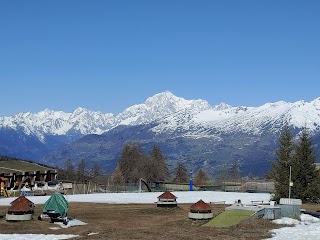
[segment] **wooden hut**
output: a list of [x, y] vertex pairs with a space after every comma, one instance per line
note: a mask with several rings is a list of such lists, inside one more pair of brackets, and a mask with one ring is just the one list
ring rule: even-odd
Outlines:
[[170, 192], [168, 191], [166, 191], [158, 197], [157, 207], [177, 207], [177, 200], [176, 202], [177, 197]]
[[6, 215], [6, 220], [9, 221], [13, 221], [30, 220], [32, 219], [32, 215], [34, 212], [34, 207], [35, 209], [34, 203], [30, 201], [30, 200], [23, 196], [20, 196], [12, 202], [10, 204], [12, 205], [8, 208], [8, 212]]
[[190, 207], [189, 216], [189, 218], [192, 219], [201, 220], [212, 219], [213, 217], [212, 209], [210, 205], [206, 203], [201, 199], [196, 203], [194, 204]]

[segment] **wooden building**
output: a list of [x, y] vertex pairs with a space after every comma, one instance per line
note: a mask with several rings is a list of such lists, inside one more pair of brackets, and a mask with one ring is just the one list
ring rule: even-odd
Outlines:
[[213, 217], [212, 209], [210, 205], [206, 203], [201, 199], [196, 203], [194, 204], [190, 207], [189, 218], [192, 219], [199, 220], [203, 220], [212, 219]]
[[176, 202], [177, 197], [170, 192], [168, 191], [166, 191], [158, 197], [157, 207], [177, 207], [177, 200]]
[[0, 179], [6, 179], [6, 181], [2, 181], [3, 183], [3, 188], [15, 188], [19, 189], [27, 182], [31, 187], [37, 182], [46, 182], [55, 181], [57, 174], [57, 170], [53, 168], [44, 166], [33, 162], [30, 162], [17, 159], [13, 159], [6, 157], [0, 157]]

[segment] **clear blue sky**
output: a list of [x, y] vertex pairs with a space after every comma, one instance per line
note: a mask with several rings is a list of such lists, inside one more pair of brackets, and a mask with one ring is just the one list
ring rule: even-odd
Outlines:
[[46, 108], [71, 112], [79, 106], [97, 111], [117, 113], [134, 104], [143, 102], [147, 97], [166, 90], [186, 99], [205, 99], [211, 104], [225, 102], [234, 106], [256, 106], [281, 100], [292, 102], [299, 100], [310, 101], [320, 96], [320, 1], [269, 0], [263, 1], [252, 0], [216, 1], [212, 0], [192, 1], [185, 0], [141, 1], [124, 0], [110, 1], [84, 1], [80, 0], [34, 1], [0, 1], [0, 75], [1, 89], [0, 116], [6, 116], [21, 112], [37, 112]]

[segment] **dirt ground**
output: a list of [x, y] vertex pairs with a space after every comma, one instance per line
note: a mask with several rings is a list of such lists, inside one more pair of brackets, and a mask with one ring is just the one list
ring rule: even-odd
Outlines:
[[[185, 204], [173, 209], [157, 208], [156, 205], [133, 205], [131, 204], [123, 205], [84, 203], [69, 203], [69, 209], [68, 216], [85, 222], [88, 225], [80, 226], [73, 226], [68, 228], [55, 230], [49, 228], [59, 227], [48, 220], [40, 221], [37, 218], [41, 212], [42, 205], [37, 205], [35, 210], [34, 219], [30, 221], [8, 222], [4, 218], [0, 219], [0, 233], [22, 233], [45, 234], [69, 234], [80, 235], [80, 239], [112, 239], [117, 240], [126, 239], [151, 239], [155, 240], [160, 239], [175, 239], [192, 240], [199, 239], [203, 240], [216, 239], [230, 240], [249, 239], [262, 239], [271, 237], [269, 230], [280, 227], [279, 225], [274, 225], [270, 221], [263, 219], [256, 219], [248, 220], [236, 226], [228, 228], [202, 227], [206, 221], [196, 221], [188, 219], [188, 212], [191, 204]], [[214, 214], [221, 212], [226, 207], [223, 205], [212, 205]], [[320, 205], [305, 205], [303, 208], [316, 211], [320, 209]], [[0, 206], [0, 216], [5, 214], [8, 207]]]

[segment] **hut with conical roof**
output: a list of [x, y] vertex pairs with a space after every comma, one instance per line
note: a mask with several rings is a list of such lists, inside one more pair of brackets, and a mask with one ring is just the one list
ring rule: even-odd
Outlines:
[[191, 206], [190, 205], [189, 218], [192, 219], [201, 220], [212, 219], [213, 217], [212, 209], [210, 205], [206, 203], [201, 199], [199, 201]]
[[31, 220], [32, 218], [32, 214], [34, 213], [34, 209], [35, 207], [34, 203], [30, 201], [30, 200], [23, 196], [20, 196], [12, 202], [10, 203], [11, 205], [8, 209], [8, 211], [6, 215], [6, 220], [9, 221], [16, 221]]
[[167, 207], [165, 208], [173, 207], [177, 207], [177, 200], [176, 202], [177, 197], [170, 192], [168, 191], [166, 191], [158, 197], [157, 206], [158, 207]]

